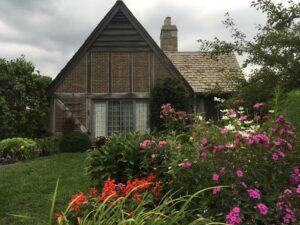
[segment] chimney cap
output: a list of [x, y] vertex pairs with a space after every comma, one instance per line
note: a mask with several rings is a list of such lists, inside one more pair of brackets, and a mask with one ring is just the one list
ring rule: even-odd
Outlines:
[[169, 16], [167, 16], [164, 21], [164, 25], [172, 25], [171, 22], [171, 17]]

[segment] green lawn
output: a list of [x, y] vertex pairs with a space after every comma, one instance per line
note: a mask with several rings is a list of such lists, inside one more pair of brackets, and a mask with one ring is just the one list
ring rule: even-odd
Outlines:
[[[43, 157], [30, 161], [22, 162], [5, 166], [0, 166], [0, 225], [17, 224], [31, 225], [34, 224], [46, 224], [49, 218], [49, 215], [52, 197], [57, 179], [60, 178], [57, 200], [56, 201], [56, 211], [63, 210], [66, 206], [73, 194], [79, 191], [87, 191], [90, 185], [89, 178], [85, 175], [84, 168], [84, 162], [86, 155], [83, 153], [70, 153], [68, 154], [58, 154], [51, 156]], [[28, 220], [16, 218], [8, 215], [8, 213], [15, 214], [25, 215], [36, 218], [38, 220]]]

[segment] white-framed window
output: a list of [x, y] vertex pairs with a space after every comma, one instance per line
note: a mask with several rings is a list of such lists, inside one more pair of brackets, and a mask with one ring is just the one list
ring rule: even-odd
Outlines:
[[107, 101], [95, 101], [94, 104], [93, 118], [94, 132], [95, 137], [110, 135], [114, 133], [120, 132], [139, 131], [144, 131], [148, 130], [149, 110], [148, 102], [144, 100], [109, 100]]

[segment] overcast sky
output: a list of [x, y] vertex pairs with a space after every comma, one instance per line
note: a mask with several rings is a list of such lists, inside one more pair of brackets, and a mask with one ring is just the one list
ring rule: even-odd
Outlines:
[[[55, 77], [113, 5], [116, 0], [0, 0], [0, 56], [9, 59], [17, 57], [24, 53], [25, 57], [35, 64], [37, 69], [43, 74]], [[229, 34], [221, 23], [226, 12], [229, 11], [239, 27], [250, 36], [254, 34], [255, 30], [255, 24], [264, 24], [265, 18], [253, 8], [250, 7], [250, 0], [138, 0], [124, 0], [125, 3], [158, 44], [161, 26], [165, 17], [172, 16], [172, 23], [177, 25], [179, 38], [179, 51], [196, 51], [200, 48], [196, 40], [201, 39], [212, 39], [215, 35], [223, 39], [228, 40]], [[286, 3], [288, 0], [273, 0], [273, 1]]]

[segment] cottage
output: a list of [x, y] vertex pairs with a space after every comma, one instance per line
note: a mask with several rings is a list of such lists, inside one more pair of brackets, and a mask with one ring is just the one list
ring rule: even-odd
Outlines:
[[65, 118], [73, 118], [79, 129], [89, 134], [92, 139], [99, 136], [110, 135], [115, 132], [136, 130], [141, 131], [148, 129], [148, 101], [151, 90], [157, 80], [169, 76], [175, 77], [183, 84], [190, 96], [190, 111], [208, 113], [212, 102], [208, 94], [212, 89], [217, 88], [224, 93], [229, 93], [233, 91], [233, 87], [228, 81], [228, 74], [240, 73], [240, 69], [234, 54], [221, 55], [218, 60], [212, 59], [209, 53], [201, 52], [178, 52], [177, 27], [171, 23], [171, 18], [167, 16], [161, 29], [160, 42], [160, 48], [122, 1], [118, 0], [115, 4], [49, 86], [48, 95], [51, 102], [51, 130], [56, 135], [61, 135]]

